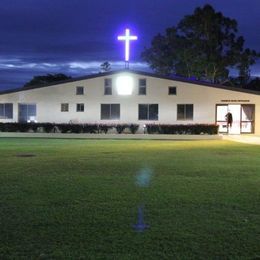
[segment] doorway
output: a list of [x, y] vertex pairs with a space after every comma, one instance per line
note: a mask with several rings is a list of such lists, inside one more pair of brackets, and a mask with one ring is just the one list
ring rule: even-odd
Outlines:
[[[252, 104], [220, 104], [216, 105], [216, 122], [219, 126], [219, 132], [222, 133], [236, 134], [247, 133], [254, 133], [254, 120], [255, 106]], [[232, 114], [233, 121], [231, 126], [229, 127], [227, 126], [227, 122], [225, 116], [226, 116], [228, 112]]]

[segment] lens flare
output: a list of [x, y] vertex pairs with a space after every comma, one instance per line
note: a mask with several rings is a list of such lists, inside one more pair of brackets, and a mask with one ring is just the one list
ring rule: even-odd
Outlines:
[[140, 187], [148, 187], [150, 184], [153, 172], [150, 168], [145, 168], [141, 169], [138, 173], [136, 177], [136, 185]]

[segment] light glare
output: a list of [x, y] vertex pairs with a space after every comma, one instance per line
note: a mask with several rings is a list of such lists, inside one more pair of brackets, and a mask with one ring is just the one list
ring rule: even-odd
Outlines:
[[116, 85], [117, 91], [119, 95], [131, 95], [133, 90], [133, 79], [132, 77], [127, 75], [122, 75], [124, 76], [119, 76], [116, 81]]

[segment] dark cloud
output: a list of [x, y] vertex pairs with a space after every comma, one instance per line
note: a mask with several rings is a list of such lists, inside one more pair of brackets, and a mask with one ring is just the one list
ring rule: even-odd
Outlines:
[[[114, 69], [124, 65], [116, 61], [122, 60], [123, 52], [123, 45], [116, 40], [117, 35], [122, 32], [126, 26], [130, 26], [139, 37], [139, 41], [135, 43], [131, 59], [136, 62], [138, 68], [148, 69], [144, 64], [140, 65], [140, 54], [144, 47], [149, 45], [152, 38], [156, 33], [163, 32], [168, 27], [175, 25], [185, 15], [192, 13], [195, 7], [208, 3], [228, 17], [234, 18], [238, 21], [240, 33], [245, 37], [247, 47], [255, 49], [260, 52], [260, 37], [259, 30], [260, 4], [259, 0], [181, 0], [132, 0], [127, 2], [120, 0], [75, 0], [71, 1], [59, 0], [1, 0], [0, 9], [0, 89], [19, 87], [35, 75], [61, 72], [75, 76], [91, 73], [99, 70], [99, 65], [106, 60], [114, 62]], [[260, 63], [252, 68], [252, 74], [256, 75], [260, 74]], [[80, 64], [83, 66], [71, 66], [71, 64]]]

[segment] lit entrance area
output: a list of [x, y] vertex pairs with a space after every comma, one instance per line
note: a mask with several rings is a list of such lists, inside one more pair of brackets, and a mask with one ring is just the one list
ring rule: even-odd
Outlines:
[[[220, 104], [216, 105], [216, 122], [219, 126], [219, 132], [222, 133], [236, 134], [247, 133], [254, 133], [254, 121], [255, 105], [251, 104]], [[232, 120], [231, 124], [228, 125], [227, 120], [227, 113], [231, 113]]]

